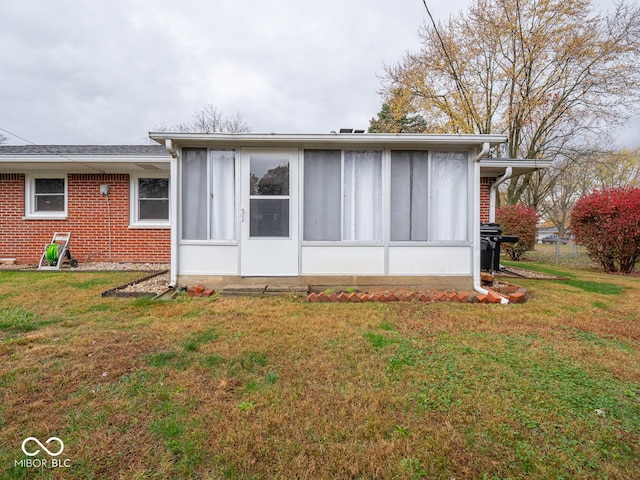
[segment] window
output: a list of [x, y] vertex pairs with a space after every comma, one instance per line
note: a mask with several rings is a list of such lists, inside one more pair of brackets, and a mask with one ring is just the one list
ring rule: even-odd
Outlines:
[[468, 241], [468, 216], [469, 208], [468, 165], [467, 154], [463, 152], [431, 152], [430, 199], [429, 241]]
[[[384, 160], [380, 151], [304, 150], [304, 214], [303, 237], [305, 241], [359, 241], [382, 242], [384, 232], [388, 231], [384, 239], [393, 242], [469, 242], [469, 164], [467, 152], [436, 151], [385, 151]], [[388, 198], [389, 213], [383, 217], [383, 198]]]
[[250, 169], [250, 237], [286, 237], [290, 236], [289, 227], [289, 157], [282, 158], [269, 156], [253, 155], [249, 157]]
[[146, 226], [150, 227], [169, 226], [169, 178], [157, 176], [151, 177], [147, 175], [143, 176], [131, 175], [131, 210], [130, 217], [132, 226]]
[[25, 194], [25, 216], [28, 218], [54, 218], [65, 219], [67, 208], [67, 180], [66, 175], [62, 176], [51, 176], [26, 177]]
[[221, 241], [232, 241], [236, 239], [235, 197], [235, 152], [231, 150], [213, 150], [190, 148], [184, 148], [182, 159], [182, 215], [181, 236], [182, 240]]
[[428, 241], [428, 151], [391, 151], [391, 226], [390, 233], [392, 241]]
[[313, 241], [382, 241], [382, 152], [377, 151], [304, 150], [304, 240]]
[[391, 151], [391, 227], [390, 237], [392, 241], [468, 241], [468, 167], [467, 154], [463, 152], [425, 151]]

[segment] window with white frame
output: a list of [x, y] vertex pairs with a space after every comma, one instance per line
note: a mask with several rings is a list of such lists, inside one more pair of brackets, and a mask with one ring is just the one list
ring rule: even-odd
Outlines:
[[145, 174], [143, 175], [131, 175], [131, 226], [149, 226], [153, 227], [162, 226], [169, 226], [169, 179], [166, 174], [151, 176]]
[[181, 167], [182, 171], [182, 201], [181, 214], [182, 218], [181, 233], [182, 240], [219, 241], [234, 241], [236, 237], [235, 196], [235, 150], [210, 150], [199, 148], [183, 148]]
[[468, 155], [464, 152], [430, 151], [391, 151], [391, 174], [390, 237], [391, 241], [437, 241], [456, 242], [468, 240], [468, 211], [469, 207], [468, 186]]
[[370, 241], [377, 242], [382, 240], [382, 151], [304, 150], [304, 241]]
[[67, 212], [67, 175], [38, 175], [36, 176], [27, 176], [25, 186], [25, 216], [29, 218], [66, 218]]
[[428, 166], [428, 151], [391, 151], [391, 176], [390, 237], [391, 241], [428, 241], [428, 211], [429, 207]]
[[[383, 232], [388, 230], [390, 242], [465, 242], [469, 240], [469, 165], [467, 152], [435, 151], [392, 151], [384, 157], [390, 160], [389, 177], [383, 175], [383, 152], [372, 151], [312, 150], [304, 150], [304, 214], [303, 237], [305, 241], [382, 241]], [[388, 218], [382, 215], [382, 198], [388, 195], [390, 206]]]

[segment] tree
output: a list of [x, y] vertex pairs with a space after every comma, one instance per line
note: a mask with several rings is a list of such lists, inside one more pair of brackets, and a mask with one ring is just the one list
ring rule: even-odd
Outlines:
[[405, 109], [399, 109], [397, 100], [393, 106], [388, 103], [383, 103], [381, 110], [378, 114], [377, 118], [370, 119], [369, 133], [423, 133], [427, 128], [426, 122], [422, 116], [418, 114], [411, 114]]
[[632, 272], [640, 255], [640, 187], [624, 187], [599, 190], [580, 199], [575, 205], [571, 214], [571, 223], [576, 242], [586, 246], [590, 258], [599, 263], [606, 272], [619, 272], [627, 274]]
[[571, 211], [578, 199], [591, 193], [595, 190], [629, 186], [640, 186], [640, 147], [632, 150], [626, 149], [599, 154], [593, 154], [577, 160], [560, 160], [554, 165], [552, 174], [545, 177], [547, 194], [538, 205], [543, 217], [554, 224], [557, 228], [561, 237], [565, 236], [569, 225]]
[[0, 144], [6, 143], [8, 140], [8, 136], [7, 138], [4, 134], [0, 133]]
[[249, 132], [253, 129], [243, 120], [242, 116], [238, 113], [230, 117], [224, 117], [222, 111], [210, 103], [201, 110], [193, 114], [190, 122], [177, 124], [171, 127], [161, 124], [154, 127], [155, 131], [164, 131], [171, 130], [183, 132], [208, 133], [234, 133]]
[[516, 205], [507, 205], [496, 210], [496, 220], [501, 226], [504, 235], [514, 235], [519, 237], [518, 242], [513, 244], [505, 243], [503, 246], [504, 250], [509, 254], [512, 260], [519, 261], [525, 251], [534, 249], [537, 230], [538, 215], [535, 209], [522, 204]]
[[597, 187], [603, 189], [630, 186], [640, 186], [640, 146], [633, 149], [622, 149], [618, 151], [608, 152], [593, 159], [591, 171], [593, 171], [594, 182]]
[[[599, 138], [610, 133], [637, 109], [640, 95], [640, 8], [621, 1], [609, 15], [595, 13], [589, 0], [475, 0], [466, 12], [449, 18], [448, 22], [425, 24], [419, 35], [422, 47], [418, 53], [408, 53], [398, 64], [386, 67], [381, 93], [390, 110], [421, 115], [426, 123], [425, 133], [502, 133], [508, 136], [508, 153], [511, 158], [548, 159], [573, 159], [593, 150]], [[506, 192], [506, 203], [517, 204], [533, 186], [534, 175], [530, 174], [511, 179]], [[536, 184], [544, 187], [543, 177], [553, 172], [540, 172]], [[537, 204], [545, 195], [535, 193], [528, 196]]]

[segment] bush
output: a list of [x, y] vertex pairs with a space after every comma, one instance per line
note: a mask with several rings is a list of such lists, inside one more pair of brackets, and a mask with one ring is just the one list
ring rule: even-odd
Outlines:
[[640, 188], [634, 187], [614, 188], [597, 191], [580, 199], [575, 205], [571, 214], [571, 223], [576, 242], [586, 247], [590, 258], [601, 265], [606, 272], [621, 272], [626, 274], [631, 273], [640, 254]]
[[519, 241], [514, 244], [505, 243], [501, 246], [509, 255], [512, 260], [519, 261], [526, 250], [533, 250], [537, 232], [538, 215], [535, 209], [521, 204], [516, 205], [507, 205], [496, 210], [496, 221], [502, 228], [503, 235], [515, 235], [519, 237]]

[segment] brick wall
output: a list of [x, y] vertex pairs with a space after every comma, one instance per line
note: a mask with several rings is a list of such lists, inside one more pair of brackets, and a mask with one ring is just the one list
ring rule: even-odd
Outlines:
[[485, 223], [489, 222], [490, 214], [490, 188], [495, 182], [496, 178], [490, 177], [481, 177], [480, 182], [480, 219], [481, 223]]
[[[103, 261], [126, 262], [170, 262], [170, 230], [166, 228], [129, 228], [130, 192], [129, 174], [68, 174], [68, 215], [66, 220], [25, 220], [25, 176], [21, 174], [0, 174], [0, 257], [16, 258], [18, 264], [31, 264], [38, 263], [46, 245], [50, 242], [54, 232], [71, 232], [70, 252], [80, 263]], [[110, 184], [109, 196], [100, 195], [100, 184]]]

